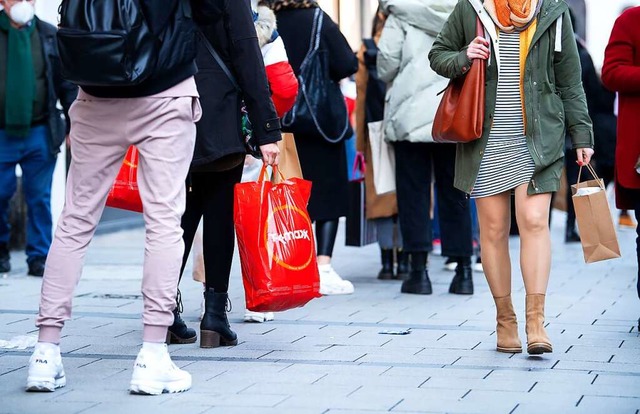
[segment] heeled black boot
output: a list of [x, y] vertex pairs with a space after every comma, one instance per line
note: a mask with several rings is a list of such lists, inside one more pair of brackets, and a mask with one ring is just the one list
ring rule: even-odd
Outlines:
[[396, 252], [397, 267], [396, 274], [394, 279], [400, 280], [404, 280], [408, 278], [409, 274], [409, 257], [407, 253], [402, 249], [398, 249]]
[[200, 348], [213, 348], [221, 346], [232, 346], [238, 343], [236, 333], [231, 330], [227, 317], [227, 313], [228, 293], [217, 293], [212, 289], [208, 288], [204, 293], [205, 301], [205, 313], [200, 325]]
[[472, 295], [474, 292], [474, 288], [472, 276], [473, 272], [471, 265], [471, 259], [466, 257], [459, 259], [455, 271], [455, 275], [450, 285], [449, 293], [463, 295]]
[[166, 341], [167, 345], [174, 344], [190, 344], [196, 342], [197, 336], [195, 329], [188, 327], [180, 315], [183, 311], [183, 306], [179, 289], [176, 299], [176, 308], [173, 310], [174, 320], [173, 324], [168, 329]]
[[377, 278], [381, 280], [389, 280], [393, 279], [394, 275], [393, 269], [394, 257], [394, 253], [392, 249], [381, 249], [381, 258], [382, 268], [379, 273]]
[[428, 255], [428, 252], [413, 252], [410, 256], [410, 269], [409, 276], [402, 284], [401, 289], [401, 293], [406, 293], [427, 295], [432, 294], [432, 286], [428, 275], [428, 271], [426, 267]]

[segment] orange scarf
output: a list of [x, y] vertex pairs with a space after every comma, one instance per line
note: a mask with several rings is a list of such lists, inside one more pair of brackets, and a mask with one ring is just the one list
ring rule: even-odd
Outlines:
[[528, 26], [539, 10], [542, 0], [484, 0], [484, 6], [496, 25], [504, 32], [522, 31]]

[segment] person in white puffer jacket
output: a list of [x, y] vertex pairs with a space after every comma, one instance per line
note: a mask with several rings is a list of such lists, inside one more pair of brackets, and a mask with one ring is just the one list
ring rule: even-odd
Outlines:
[[379, 49], [377, 61], [378, 75], [388, 86], [385, 105], [385, 139], [394, 145], [396, 161], [396, 177], [399, 218], [405, 251], [411, 256], [409, 278], [404, 281], [401, 288], [401, 293], [432, 294], [432, 288], [427, 269], [428, 254], [432, 249], [432, 223], [428, 213], [432, 203], [431, 189], [432, 173], [435, 179], [435, 188], [439, 206], [442, 254], [457, 262], [456, 272], [448, 292], [455, 294], [473, 294], [471, 259], [473, 252], [469, 201], [463, 192], [454, 188], [453, 184], [456, 149], [455, 145], [434, 143], [431, 131], [440, 98], [439, 92], [446, 88], [448, 80], [438, 75], [430, 68], [428, 54], [438, 34], [458, 0], [381, 0], [380, 5], [388, 16], [378, 44]]

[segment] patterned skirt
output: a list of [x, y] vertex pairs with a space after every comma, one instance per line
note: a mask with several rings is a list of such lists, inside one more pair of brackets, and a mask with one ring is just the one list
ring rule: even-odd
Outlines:
[[471, 193], [472, 198], [486, 197], [496, 195], [515, 188], [530, 181], [534, 173], [535, 165], [528, 149], [525, 135], [511, 138], [498, 138], [490, 136], [482, 159], [478, 176], [474, 187]]

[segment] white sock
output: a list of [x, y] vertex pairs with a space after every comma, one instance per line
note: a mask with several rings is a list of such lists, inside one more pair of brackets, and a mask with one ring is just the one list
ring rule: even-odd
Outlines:
[[162, 342], [163, 343], [147, 342], [143, 342], [142, 349], [146, 351], [149, 351], [155, 353], [160, 353], [166, 350], [166, 344]]
[[320, 271], [330, 271], [331, 269], [331, 265], [330, 263], [328, 264], [319, 265], [318, 267]]
[[37, 342], [35, 346], [35, 349], [44, 352], [50, 350], [57, 353], [60, 353], [60, 349], [59, 344], [57, 344], [46, 342]]

